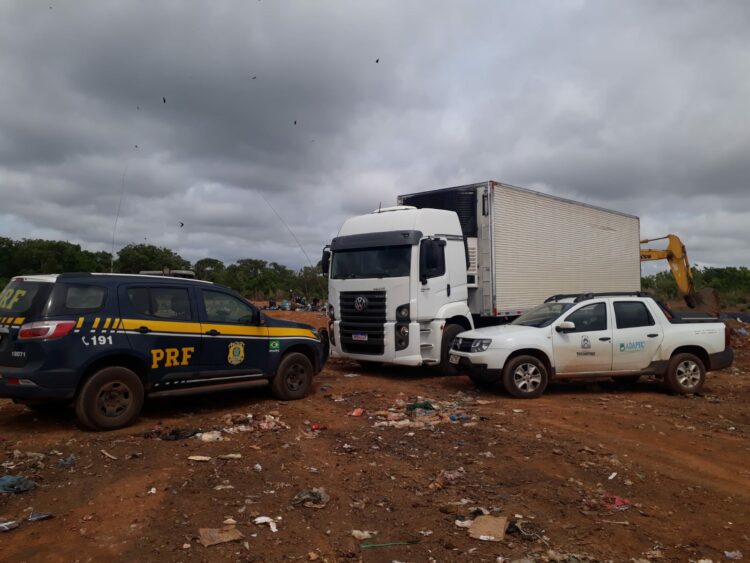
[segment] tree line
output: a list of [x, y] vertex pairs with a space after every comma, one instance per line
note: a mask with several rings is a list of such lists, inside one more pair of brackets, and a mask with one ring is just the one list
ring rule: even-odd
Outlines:
[[282, 299], [297, 296], [311, 300], [315, 298], [326, 299], [327, 283], [319, 268], [305, 267], [296, 271], [278, 263], [255, 259], [241, 259], [229, 265], [215, 258], [204, 258], [192, 263], [170, 249], [148, 244], [131, 244], [120, 249], [112, 261], [112, 254], [102, 251], [94, 252], [83, 249], [79, 245], [64, 241], [33, 239], [15, 240], [0, 236], [0, 289], [5, 286], [10, 278], [17, 275], [60, 273], [65, 272], [104, 272], [137, 273], [144, 270], [189, 269], [194, 271], [198, 279], [212, 281], [229, 287], [249, 298], [257, 300]]
[[[8, 280], [15, 275], [69, 272], [109, 272], [111, 267], [117, 273], [137, 273], [142, 270], [193, 269], [198, 279], [208, 280], [227, 286], [252, 299], [260, 300], [288, 298], [292, 295], [305, 297], [309, 300], [316, 298], [326, 299], [327, 285], [319, 267], [305, 267], [296, 271], [275, 262], [247, 258], [228, 265], [218, 259], [204, 258], [192, 264], [170, 249], [147, 244], [131, 244], [117, 251], [114, 262], [110, 253], [102, 251], [94, 252], [82, 249], [79, 245], [64, 241], [33, 239], [16, 240], [0, 237], [0, 288], [4, 287]], [[744, 310], [750, 307], [750, 270], [745, 267], [695, 267], [693, 271], [696, 289], [710, 287], [718, 290], [723, 304]], [[642, 290], [655, 292], [664, 299], [675, 300], [680, 298], [672, 273], [664, 271], [642, 278]]]

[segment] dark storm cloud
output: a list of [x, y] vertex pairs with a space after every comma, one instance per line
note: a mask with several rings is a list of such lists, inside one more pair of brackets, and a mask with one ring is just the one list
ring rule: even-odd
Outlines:
[[406, 2], [216, 2], [188, 5], [177, 2], [62, 2], [54, 5], [17, 1], [0, 5], [0, 235], [62, 237], [98, 249], [108, 249], [124, 174], [125, 192], [116, 238], [117, 246], [138, 241], [172, 246], [191, 260], [210, 255], [226, 260], [256, 256], [300, 267], [307, 260], [269, 206], [276, 207], [314, 260], [345, 217], [395, 203], [396, 194], [493, 178], [641, 215], [644, 236], [677, 232], [686, 239], [695, 262], [750, 265], [744, 226], [750, 221], [750, 135], [745, 114], [750, 92], [750, 11], [745, 2], [464, 2], [458, 3]]

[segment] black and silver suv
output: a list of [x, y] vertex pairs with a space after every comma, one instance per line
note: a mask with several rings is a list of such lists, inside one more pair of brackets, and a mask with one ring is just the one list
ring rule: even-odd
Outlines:
[[270, 380], [273, 394], [283, 401], [303, 398], [310, 390], [313, 376], [320, 371], [327, 357], [328, 343], [315, 329], [307, 325], [269, 318], [233, 291], [213, 283], [160, 276], [74, 273], [55, 275], [15, 276], [0, 294], [0, 395], [38, 410], [73, 402], [79, 422], [88, 429], [105, 430], [129, 426], [140, 414], [145, 395], [182, 388], [236, 384], [264, 378]]

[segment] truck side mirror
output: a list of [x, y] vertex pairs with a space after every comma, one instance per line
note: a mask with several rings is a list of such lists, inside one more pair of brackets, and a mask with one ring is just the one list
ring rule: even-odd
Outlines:
[[426, 239], [421, 242], [420, 248], [419, 267], [419, 274], [420, 282], [425, 285], [428, 279], [444, 275], [446, 271], [445, 260], [445, 251], [446, 241], [438, 239]]
[[574, 322], [569, 321], [564, 321], [556, 326], [555, 330], [560, 333], [565, 333], [573, 331], [576, 327]]
[[328, 276], [329, 272], [331, 257], [331, 252], [329, 247], [324, 247], [323, 251], [321, 263], [322, 272], [324, 276]]

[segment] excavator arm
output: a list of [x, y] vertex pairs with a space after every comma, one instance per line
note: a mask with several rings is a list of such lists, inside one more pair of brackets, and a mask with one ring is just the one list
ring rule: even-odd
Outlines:
[[706, 289], [696, 292], [692, 272], [685, 247], [680, 238], [673, 234], [669, 234], [664, 237], [640, 240], [641, 245], [661, 240], [668, 240], [667, 249], [656, 249], [640, 248], [640, 261], [667, 260], [679, 291], [689, 308], [709, 308], [713, 314], [719, 308], [718, 296], [714, 289]]
[[652, 239], [645, 239], [640, 241], [641, 245], [660, 240], [668, 240], [667, 249], [661, 250], [647, 249], [641, 248], [640, 253], [640, 261], [667, 260], [680, 293], [684, 298], [687, 304], [692, 308], [696, 306], [695, 299], [696, 292], [695, 291], [692, 272], [688, 259], [686, 249], [680, 238], [672, 234], [666, 236]]

